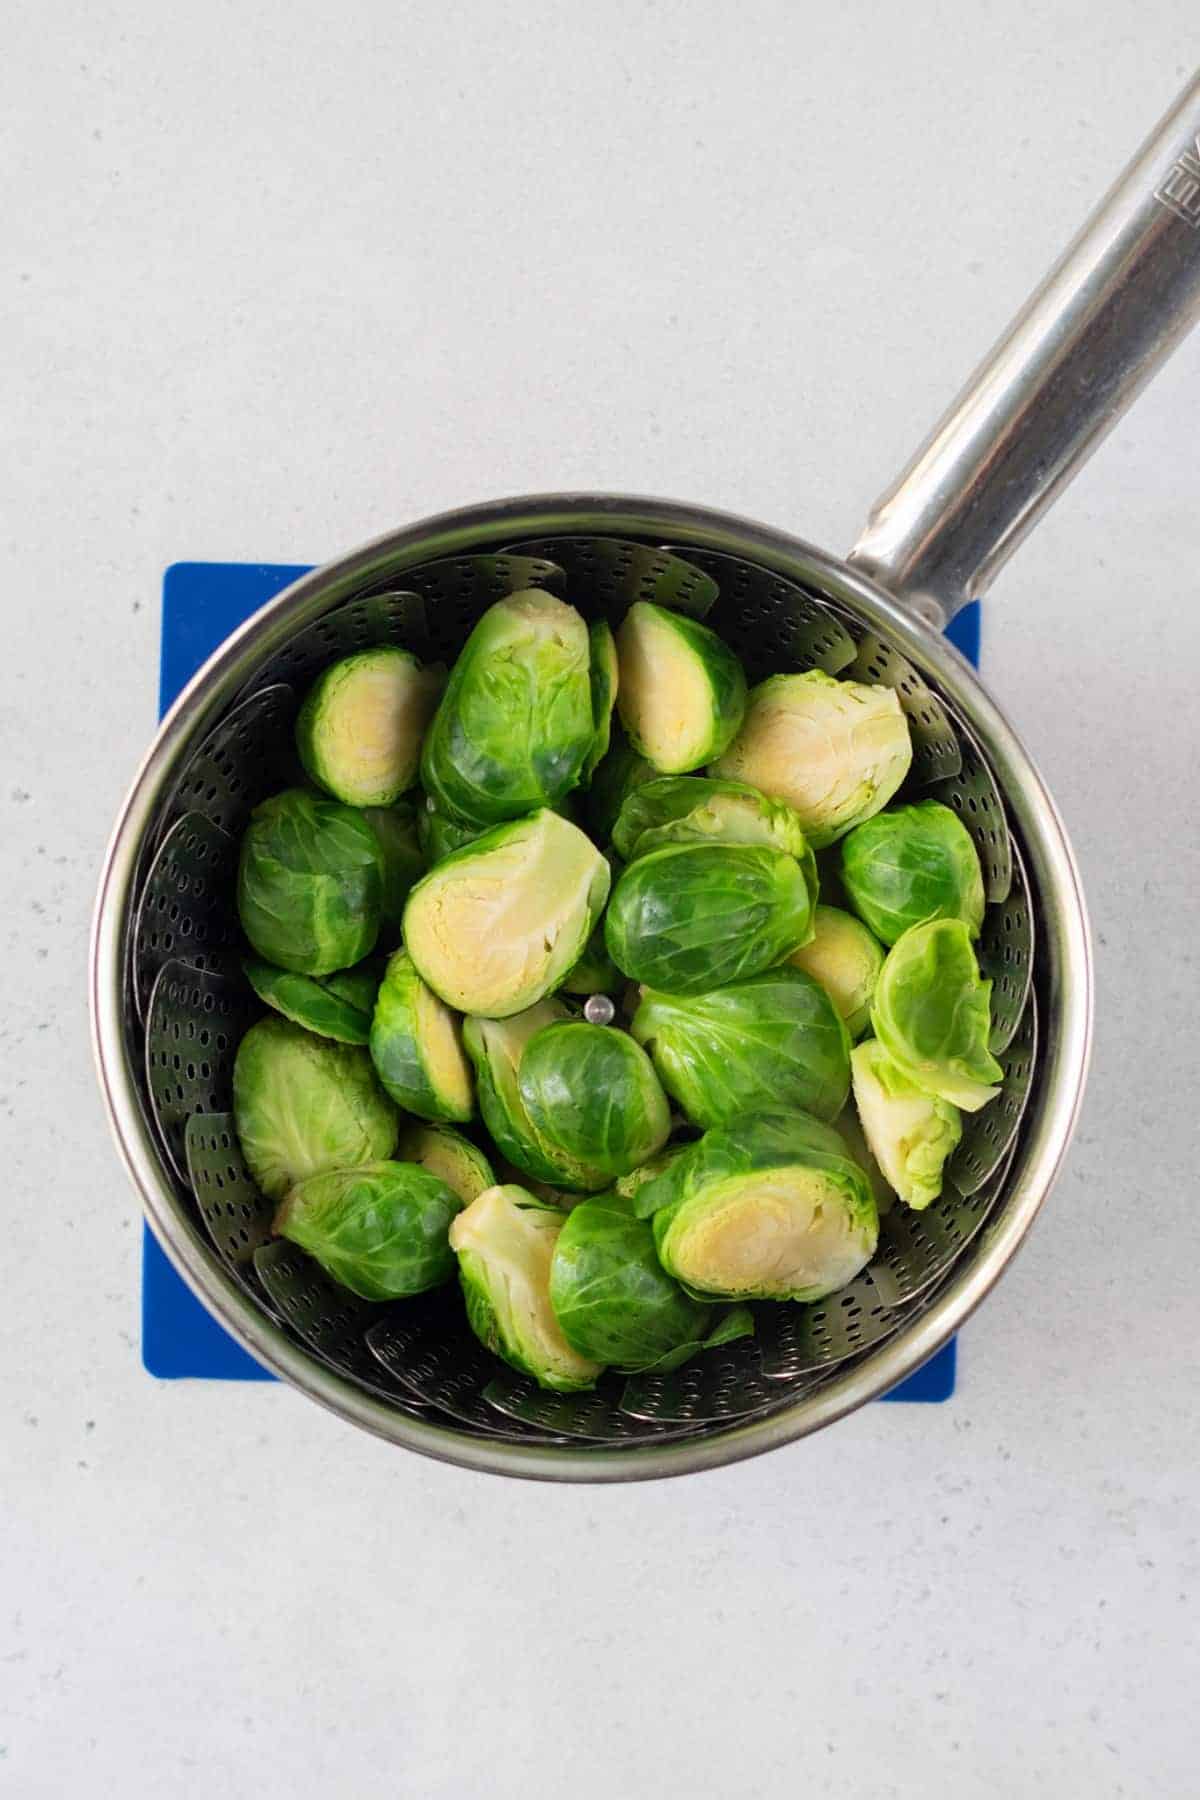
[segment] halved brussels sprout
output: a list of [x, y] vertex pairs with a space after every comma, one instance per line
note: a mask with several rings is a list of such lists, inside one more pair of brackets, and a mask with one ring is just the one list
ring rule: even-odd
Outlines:
[[795, 809], [814, 848], [821, 848], [885, 807], [908, 773], [912, 755], [909, 727], [894, 689], [838, 680], [814, 669], [805, 673], [772, 676], [750, 692], [744, 724], [726, 753], [714, 762], [712, 774], [747, 782]]
[[826, 1120], [834, 1119], [845, 1103], [849, 1085], [849, 1039], [844, 1025], [828, 993], [806, 973], [786, 964], [705, 994], [683, 996], [647, 991], [631, 1023], [632, 1036], [648, 1047], [663, 1084], [693, 1123], [705, 1128], [730, 1124], [749, 1113], [795, 1107]]
[[404, 916], [404, 942], [422, 978], [450, 1005], [461, 1011], [489, 1017], [504, 1017], [526, 1009], [561, 984], [582, 955], [608, 896], [610, 877], [608, 863], [581, 830], [546, 808], [529, 817], [494, 829], [437, 865], [411, 892]]
[[422, 980], [407, 952], [399, 949], [389, 959], [377, 997], [369, 1038], [370, 1054], [382, 1085], [398, 1105], [426, 1120], [466, 1122], [473, 1116], [474, 1106], [470, 1067], [462, 1047], [460, 1020]]
[[627, 1373], [674, 1370], [703, 1350], [753, 1332], [753, 1316], [742, 1306], [723, 1312], [691, 1296], [660, 1266], [651, 1225], [635, 1216], [629, 1201], [614, 1193], [586, 1199], [573, 1210], [559, 1233], [550, 1270], [549, 1293], [552, 1309], [566, 1339], [579, 1354]]
[[271, 1016], [253, 1025], [240, 1042], [233, 1070], [233, 1108], [236, 1131], [246, 1165], [258, 1186], [270, 1198], [277, 1199], [309, 1176], [332, 1169], [363, 1165], [391, 1157], [400, 1124], [394, 1107], [380, 1087], [366, 1049], [316, 1037], [284, 1018]]
[[632, 745], [663, 773], [685, 773], [721, 755], [739, 730], [746, 704], [746, 680], [737, 657], [712, 630], [687, 616], [642, 600], [632, 604], [616, 636], [619, 670], [618, 711]]
[[588, 784], [595, 769], [608, 752], [611, 736], [612, 716], [616, 700], [619, 676], [616, 646], [611, 627], [605, 619], [592, 621], [589, 627], [590, 679], [593, 715], [593, 739], [582, 769], [582, 781]]
[[519, 1071], [525, 1048], [539, 1031], [570, 1016], [560, 1002], [545, 1000], [516, 1016], [501, 1020], [471, 1017], [464, 1022], [464, 1043], [476, 1070], [478, 1100], [482, 1118], [500, 1153], [524, 1176], [557, 1188], [594, 1192], [608, 1184], [606, 1170], [574, 1157], [544, 1137], [527, 1112], [519, 1088]]
[[928, 1206], [941, 1193], [943, 1166], [960, 1139], [962, 1130], [960, 1110], [952, 1103], [919, 1089], [892, 1059], [877, 1039], [870, 1039], [857, 1046], [851, 1057], [852, 1083], [855, 1103], [866, 1141], [885, 1179], [903, 1202], [919, 1211]]
[[811, 933], [814, 898], [806, 871], [787, 853], [751, 845], [670, 845], [636, 860], [618, 878], [605, 920], [606, 945], [611, 958], [628, 977], [660, 991], [677, 995], [701, 993], [775, 965], [808, 940]]
[[852, 830], [841, 843], [842, 879], [851, 904], [884, 944], [893, 945], [908, 928], [935, 918], [960, 918], [966, 923], [972, 937], [978, 936], [985, 910], [985, 893], [979, 857], [969, 832], [954, 811], [937, 801], [929, 800], [883, 812]]
[[453, 667], [446, 689], [425, 739], [421, 765], [423, 785], [445, 813], [467, 822], [496, 823], [552, 805], [576, 785], [595, 737], [589, 670], [589, 643], [586, 623], [574, 608], [542, 590], [530, 589], [495, 603], [478, 621]]
[[546, 1025], [528, 1041], [519, 1060], [518, 1087], [525, 1110], [540, 1138], [571, 1159], [612, 1176], [627, 1174], [661, 1150], [670, 1132], [668, 1101], [648, 1056], [628, 1034], [613, 1027], [575, 1020]]
[[587, 794], [587, 816], [589, 828], [594, 838], [604, 841], [611, 832], [626, 797], [642, 783], [656, 778], [657, 773], [652, 764], [634, 750], [618, 725], [613, 724], [610, 747], [593, 772]]
[[477, 1338], [489, 1350], [548, 1390], [571, 1391], [593, 1387], [603, 1366], [576, 1353], [565, 1337], [550, 1304], [549, 1283], [554, 1250], [566, 1218], [552, 1207], [542, 1206], [520, 1186], [496, 1186], [487, 1190], [453, 1220], [449, 1243], [457, 1255], [468, 1320]]
[[364, 809], [364, 814], [374, 830], [382, 853], [381, 929], [386, 929], [394, 940], [401, 927], [404, 906], [410, 889], [425, 871], [427, 859], [420, 845], [414, 811], [410, 802], [400, 802], [390, 807]]
[[312, 1176], [290, 1190], [277, 1213], [273, 1228], [312, 1256], [333, 1279], [368, 1301], [398, 1300], [440, 1285], [453, 1275], [455, 1264], [448, 1240], [451, 1223], [460, 1208], [459, 1198], [445, 1182], [416, 1164], [384, 1160], [356, 1168], [334, 1170]]
[[758, 845], [787, 852], [804, 865], [815, 899], [818, 883], [815, 856], [809, 847], [798, 815], [787, 804], [771, 800], [747, 784], [700, 776], [660, 777], [637, 788], [625, 801], [613, 831], [613, 847], [629, 861], [670, 843]]
[[867, 1176], [851, 1159], [843, 1141], [833, 1129], [800, 1113], [761, 1116], [721, 1131], [711, 1131], [636, 1196], [635, 1211], [652, 1214], [656, 1246], [663, 1267], [694, 1292], [732, 1298], [816, 1301], [844, 1286], [869, 1263], [878, 1239], [878, 1217]]
[[789, 962], [815, 979], [829, 995], [845, 1023], [852, 1039], [859, 1037], [869, 1024], [871, 1003], [884, 958], [884, 950], [864, 925], [850, 914], [832, 906], [819, 905], [815, 908], [813, 937], [791, 955]]
[[423, 737], [445, 677], [443, 671], [423, 669], [415, 657], [401, 648], [390, 646], [361, 651], [338, 661], [322, 673], [311, 688], [297, 717], [296, 740], [302, 764], [313, 781], [337, 799], [357, 807], [388, 807], [415, 781]]
[[881, 1219], [890, 1212], [897, 1200], [895, 1192], [884, 1176], [869, 1148], [852, 1097], [834, 1122], [834, 1128], [844, 1140], [852, 1160], [856, 1162], [866, 1175]]
[[921, 1088], [973, 1113], [997, 1095], [1004, 1071], [989, 1051], [991, 981], [980, 977], [968, 927], [963, 921], [942, 919], [910, 928], [888, 953], [877, 986], [872, 1011], [873, 1032], [895, 1062]]
[[262, 802], [253, 812], [241, 842], [236, 903], [241, 924], [252, 946], [265, 961], [298, 974], [326, 975], [358, 963], [374, 949], [379, 930], [383, 888], [383, 857], [375, 831], [360, 811], [295, 788]]
[[488, 827], [476, 824], [461, 823], [441, 812], [430, 797], [417, 810], [416, 823], [418, 842], [428, 866], [435, 865], [484, 834]]
[[417, 1123], [403, 1129], [396, 1147], [395, 1159], [420, 1165], [441, 1180], [456, 1194], [464, 1206], [488, 1188], [496, 1184], [495, 1174], [486, 1156], [475, 1144], [450, 1126]]
[[252, 958], [245, 958], [242, 967], [257, 996], [281, 1015], [317, 1035], [344, 1043], [366, 1045], [381, 972], [374, 958], [371, 966], [349, 969], [321, 978], [296, 974]]

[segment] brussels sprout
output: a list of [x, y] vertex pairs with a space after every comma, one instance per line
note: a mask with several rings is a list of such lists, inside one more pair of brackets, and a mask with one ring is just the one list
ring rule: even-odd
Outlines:
[[404, 916], [404, 942], [422, 978], [450, 1005], [462, 1012], [501, 1018], [526, 1009], [560, 985], [579, 960], [607, 899], [611, 873], [602, 855], [579, 829], [545, 808], [528, 818], [495, 828], [436, 866], [411, 892]]
[[435, 865], [451, 854], [474, 841], [486, 831], [486, 826], [461, 823], [438, 810], [431, 798], [427, 799], [417, 812], [416, 826], [419, 845], [428, 865]]
[[439, 1286], [453, 1275], [455, 1263], [448, 1239], [451, 1223], [460, 1208], [459, 1198], [443, 1180], [415, 1164], [385, 1160], [313, 1175], [290, 1190], [276, 1214], [274, 1229], [311, 1255], [333, 1279], [368, 1301], [396, 1300]]
[[917, 1088], [875, 1038], [856, 1046], [851, 1058], [853, 1096], [866, 1141], [884, 1177], [902, 1201], [918, 1211], [928, 1206], [941, 1193], [943, 1165], [961, 1138], [961, 1114], [954, 1104]]
[[614, 1027], [569, 1020], [544, 1027], [526, 1043], [518, 1067], [518, 1087], [525, 1111], [541, 1139], [574, 1160], [612, 1176], [627, 1174], [661, 1150], [670, 1132], [668, 1101], [648, 1056], [626, 1033]]
[[367, 1050], [316, 1037], [281, 1017], [267, 1017], [250, 1028], [239, 1045], [233, 1072], [233, 1106], [235, 1127], [247, 1168], [265, 1195], [276, 1200], [305, 1178], [332, 1169], [363, 1165], [389, 1158], [395, 1146], [399, 1125], [395, 1109], [378, 1084]]
[[705, 994], [683, 996], [647, 991], [631, 1023], [632, 1036], [648, 1047], [662, 1083], [692, 1121], [704, 1128], [728, 1125], [752, 1112], [795, 1107], [826, 1120], [834, 1119], [845, 1103], [849, 1085], [849, 1038], [832, 999], [818, 983], [802, 971], [785, 964]]
[[739, 730], [746, 705], [746, 679], [736, 656], [713, 631], [689, 617], [641, 600], [631, 606], [616, 636], [619, 665], [618, 711], [632, 745], [659, 771], [670, 774], [688, 772], [721, 755]]
[[317, 785], [350, 806], [388, 807], [415, 782], [422, 738], [444, 680], [443, 672], [422, 668], [415, 657], [398, 647], [382, 647], [356, 653], [335, 663], [318, 677], [302, 705], [296, 724], [296, 744], [306, 772]]
[[382, 1085], [397, 1104], [424, 1119], [465, 1122], [474, 1112], [471, 1070], [463, 1050], [459, 1020], [419, 976], [408, 953], [399, 949], [389, 959], [376, 1001], [369, 1039], [370, 1054]]
[[488, 1159], [478, 1147], [459, 1132], [447, 1126], [417, 1123], [402, 1129], [395, 1153], [397, 1160], [418, 1164], [443, 1181], [457, 1196], [466, 1206], [488, 1187], [495, 1185], [496, 1178]]
[[642, 783], [656, 778], [657, 772], [651, 764], [634, 750], [618, 725], [613, 725], [610, 748], [593, 772], [587, 794], [587, 818], [592, 835], [599, 841], [609, 836], [626, 797]]
[[995, 1097], [1004, 1072], [989, 1050], [991, 982], [980, 977], [968, 927], [963, 921], [942, 919], [910, 928], [887, 954], [877, 986], [872, 1011], [873, 1032], [895, 1062], [922, 1089], [973, 1113]]
[[603, 922], [599, 921], [595, 927], [582, 955], [562, 984], [562, 991], [574, 995], [589, 995], [597, 993], [614, 993], [622, 984], [623, 978], [606, 953]]
[[625, 1373], [674, 1370], [706, 1348], [753, 1332], [753, 1317], [745, 1306], [714, 1315], [714, 1307], [687, 1294], [658, 1262], [652, 1226], [636, 1217], [629, 1201], [614, 1193], [583, 1200], [570, 1214], [559, 1233], [550, 1270], [549, 1297], [556, 1318], [568, 1343], [580, 1354]]
[[541, 1029], [570, 1017], [563, 1005], [548, 999], [515, 1016], [502, 1020], [473, 1017], [464, 1022], [464, 1043], [476, 1070], [479, 1107], [484, 1122], [500, 1153], [524, 1176], [558, 1189], [594, 1191], [606, 1186], [609, 1178], [604, 1169], [575, 1157], [545, 1138], [528, 1114], [520, 1092], [519, 1071], [525, 1048]]
[[716, 760], [711, 773], [750, 783], [772, 797], [785, 801], [798, 813], [814, 849], [832, 842], [861, 821], [880, 811], [898, 790], [910, 766], [912, 751], [907, 722], [894, 689], [836, 680], [818, 670], [770, 677], [750, 693], [743, 727], [725, 755]]
[[565, 1221], [561, 1212], [541, 1205], [520, 1186], [496, 1186], [487, 1190], [453, 1220], [449, 1240], [457, 1256], [469, 1324], [483, 1346], [547, 1389], [565, 1391], [591, 1388], [602, 1371], [602, 1365], [575, 1352], [565, 1337], [550, 1305], [549, 1284], [554, 1249]]
[[683, 1143], [669, 1146], [658, 1155], [636, 1169], [617, 1178], [613, 1185], [615, 1193], [624, 1199], [632, 1200], [642, 1187], [662, 1174], [679, 1155], [683, 1154], [689, 1145]]
[[884, 951], [868, 929], [850, 914], [832, 906], [819, 905], [815, 908], [813, 937], [792, 955], [788, 961], [814, 978], [830, 996], [853, 1039], [859, 1037], [869, 1024], [871, 1002], [884, 958]]
[[386, 928], [393, 937], [400, 931], [404, 906], [408, 893], [427, 867], [427, 859], [420, 845], [416, 822], [411, 802], [401, 802], [391, 807], [364, 809], [364, 816], [374, 829], [382, 855], [381, 928]]
[[583, 765], [582, 779], [585, 784], [590, 781], [594, 771], [609, 749], [613, 714], [618, 686], [618, 664], [615, 642], [611, 628], [606, 620], [601, 619], [592, 622], [589, 628], [590, 663], [589, 668], [593, 716], [593, 740]]
[[834, 1128], [844, 1140], [852, 1160], [857, 1163], [866, 1175], [881, 1219], [893, 1209], [897, 1196], [884, 1176], [869, 1148], [852, 1097], [834, 1122]]
[[867, 1176], [851, 1159], [843, 1141], [833, 1129], [800, 1113], [758, 1116], [721, 1131], [710, 1131], [635, 1197], [635, 1211], [652, 1215], [656, 1247], [663, 1267], [694, 1292], [736, 1298], [816, 1301], [844, 1286], [869, 1263], [878, 1239], [878, 1217]]
[[972, 937], [978, 936], [984, 916], [985, 896], [979, 857], [969, 832], [951, 808], [929, 799], [882, 813], [852, 830], [841, 844], [842, 878], [851, 905], [883, 942], [892, 946], [909, 927], [936, 918], [959, 918], [966, 923]]
[[750, 845], [670, 845], [634, 861], [618, 879], [605, 920], [606, 946], [613, 961], [631, 979], [675, 995], [701, 993], [776, 964], [810, 938], [814, 900], [807, 875], [794, 858], [780, 851]]
[[320, 978], [295, 974], [250, 957], [243, 960], [243, 970], [257, 996], [286, 1018], [317, 1035], [350, 1044], [367, 1044], [380, 975], [378, 965], [346, 970]]
[[456, 662], [425, 741], [421, 764], [423, 784], [443, 811], [466, 822], [497, 823], [552, 805], [576, 785], [595, 738], [590, 681], [588, 630], [577, 610], [543, 591], [532, 588], [494, 604], [476, 624]]
[[383, 887], [383, 858], [376, 833], [361, 812], [296, 788], [266, 800], [254, 809], [240, 848], [237, 901], [240, 922], [252, 946], [265, 961], [298, 974], [325, 975], [357, 964], [374, 949], [379, 930]]
[[670, 843], [732, 843], [764, 846], [787, 852], [806, 866], [815, 899], [818, 884], [815, 857], [809, 848], [798, 815], [787, 805], [770, 799], [746, 784], [700, 776], [659, 777], [638, 787], [625, 800], [613, 830], [613, 848], [629, 861]]

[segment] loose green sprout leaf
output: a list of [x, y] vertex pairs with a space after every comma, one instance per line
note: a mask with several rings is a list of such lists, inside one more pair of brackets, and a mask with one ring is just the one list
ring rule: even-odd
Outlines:
[[967, 924], [957, 920], [936, 920], [910, 928], [887, 954], [877, 987], [872, 1012], [873, 1031], [891, 1057], [918, 1086], [968, 1111], [976, 1111], [995, 1097], [1004, 1073], [989, 1051], [991, 981], [981, 979]]
[[985, 910], [984, 884], [978, 854], [969, 832], [951, 809], [934, 800], [888, 810], [852, 830], [841, 844], [843, 882], [852, 907], [885, 944], [892, 945], [912, 926], [936, 918], [959, 918], [967, 924], [971, 937], [978, 936]]
[[356, 807], [389, 807], [415, 781], [422, 739], [444, 680], [443, 672], [423, 668], [409, 652], [392, 646], [365, 650], [338, 661], [322, 673], [311, 688], [297, 718], [296, 739], [301, 761], [312, 780], [335, 798]]
[[786, 802], [796, 811], [813, 847], [818, 850], [885, 807], [908, 773], [912, 754], [908, 725], [894, 689], [836, 680], [816, 669], [805, 673], [773, 676], [751, 691], [742, 728], [727, 752], [713, 763], [712, 774], [750, 783], [772, 797]]
[[422, 1119], [464, 1122], [472, 1118], [474, 1107], [470, 1068], [463, 1050], [459, 1020], [419, 976], [408, 953], [399, 949], [389, 959], [376, 1001], [369, 1039], [371, 1057], [383, 1086], [396, 1103]]
[[941, 1193], [943, 1165], [961, 1138], [961, 1114], [955, 1104], [920, 1090], [892, 1060], [877, 1039], [869, 1039], [855, 1048], [851, 1060], [854, 1100], [867, 1144], [885, 1179], [902, 1201], [918, 1211], [928, 1206]]
[[548, 1390], [571, 1391], [594, 1387], [603, 1365], [577, 1354], [565, 1337], [550, 1304], [549, 1281], [556, 1242], [566, 1220], [555, 1208], [542, 1206], [520, 1186], [496, 1186], [484, 1192], [454, 1220], [450, 1233], [451, 1246], [457, 1254], [468, 1321], [482, 1345]]
[[413, 808], [410, 802], [400, 802], [390, 807], [364, 809], [364, 815], [374, 830], [381, 849], [383, 878], [381, 902], [381, 925], [394, 940], [400, 929], [404, 906], [410, 889], [425, 871], [427, 860], [420, 844]]
[[582, 783], [589, 783], [596, 768], [608, 752], [619, 677], [616, 647], [611, 628], [606, 620], [600, 619], [592, 622], [589, 628], [590, 663], [590, 681], [593, 715], [593, 739], [582, 769]]
[[480, 1114], [500, 1153], [524, 1176], [558, 1190], [595, 1191], [607, 1185], [608, 1171], [573, 1156], [544, 1137], [527, 1112], [519, 1088], [519, 1070], [526, 1046], [541, 1029], [571, 1016], [560, 1003], [548, 999], [515, 1016], [502, 1020], [471, 1017], [464, 1022], [464, 1044], [476, 1070]]
[[383, 895], [383, 858], [376, 833], [360, 811], [293, 788], [255, 807], [241, 844], [237, 899], [239, 918], [250, 943], [263, 960], [295, 973], [320, 976], [353, 966], [372, 952], [378, 935]]
[[287, 1020], [272, 1016], [259, 1021], [243, 1037], [234, 1062], [233, 1107], [236, 1130], [246, 1165], [260, 1189], [275, 1200], [307, 1177], [331, 1169], [357, 1166], [389, 1158], [395, 1146], [399, 1124], [395, 1108], [379, 1086], [367, 1050], [316, 1037]]
[[440, 1285], [453, 1275], [455, 1264], [449, 1241], [449, 1229], [461, 1203], [449, 1186], [427, 1170], [411, 1163], [380, 1161], [357, 1168], [336, 1170], [312, 1176], [290, 1190], [278, 1211], [273, 1228], [312, 1256], [339, 1284], [374, 1302], [400, 1299]]
[[712, 630], [689, 617], [641, 600], [630, 607], [616, 637], [619, 666], [618, 711], [632, 745], [663, 773], [684, 773], [720, 756], [738, 731], [746, 705], [746, 678], [735, 655]]
[[668, 1101], [646, 1053], [622, 1030], [581, 1021], [548, 1024], [525, 1045], [519, 1064], [518, 1083], [522, 1104], [540, 1138], [573, 1160], [613, 1176], [627, 1174], [662, 1150], [670, 1131]]
[[868, 929], [850, 914], [832, 906], [818, 905], [815, 910], [813, 935], [809, 942], [793, 953], [789, 961], [817, 981], [833, 1001], [853, 1040], [862, 1034], [869, 1024], [871, 1004], [885, 952]]
[[750, 1113], [793, 1107], [831, 1121], [845, 1104], [849, 1083], [849, 1038], [832, 999], [818, 983], [802, 971], [785, 964], [705, 994], [682, 996], [647, 990], [630, 1026], [633, 1036], [648, 1048], [662, 1083], [692, 1122], [704, 1128], [727, 1125]]
[[611, 832], [626, 797], [642, 783], [656, 778], [657, 772], [651, 764], [634, 750], [617, 724], [613, 725], [609, 750], [593, 771], [587, 795], [587, 813], [589, 829], [597, 841], [604, 841]]
[[248, 981], [260, 999], [288, 1019], [315, 1034], [349, 1044], [367, 1044], [379, 981], [379, 965], [346, 970], [320, 978], [295, 974], [254, 958], [245, 958], [242, 965]]
[[417, 1123], [402, 1130], [395, 1152], [397, 1160], [418, 1164], [443, 1181], [466, 1206], [497, 1181], [492, 1166], [482, 1151], [462, 1134], [448, 1126]]

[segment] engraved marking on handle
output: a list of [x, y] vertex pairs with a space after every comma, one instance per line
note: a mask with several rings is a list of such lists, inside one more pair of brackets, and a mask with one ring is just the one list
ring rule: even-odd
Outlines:
[[1200, 229], [1200, 134], [1197, 134], [1192, 148], [1183, 151], [1172, 167], [1155, 193], [1155, 198], [1171, 210], [1178, 217], [1194, 229]]

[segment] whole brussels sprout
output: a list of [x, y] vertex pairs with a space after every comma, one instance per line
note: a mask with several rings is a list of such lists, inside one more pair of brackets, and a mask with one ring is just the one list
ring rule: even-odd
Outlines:
[[593, 1387], [603, 1366], [576, 1353], [564, 1335], [550, 1304], [549, 1281], [555, 1247], [566, 1218], [553, 1207], [542, 1206], [520, 1186], [497, 1186], [487, 1190], [455, 1218], [450, 1230], [450, 1244], [458, 1256], [460, 1277], [469, 1324], [482, 1345], [548, 1390], [571, 1391]]
[[899, 788], [911, 764], [912, 750], [908, 724], [894, 689], [837, 680], [816, 669], [805, 673], [772, 676], [751, 691], [742, 728], [727, 752], [713, 763], [712, 774], [749, 783], [794, 808], [814, 848], [819, 850], [883, 808]]
[[943, 919], [912, 927], [887, 954], [876, 990], [871, 1018], [875, 1035], [891, 1057], [917, 1086], [974, 1113], [996, 1096], [1004, 1070], [989, 1052], [991, 982], [980, 977], [968, 926], [962, 921]]
[[546, 1000], [515, 1016], [503, 1020], [469, 1017], [464, 1023], [464, 1043], [476, 1070], [478, 1099], [482, 1118], [500, 1153], [525, 1177], [561, 1190], [595, 1191], [608, 1184], [607, 1170], [576, 1157], [544, 1137], [527, 1111], [520, 1091], [519, 1071], [527, 1045], [543, 1028], [568, 1018], [567, 1010], [554, 1000]]
[[849, 1038], [832, 999], [813, 978], [785, 964], [705, 994], [683, 996], [647, 991], [631, 1023], [632, 1036], [648, 1047], [662, 1083], [694, 1124], [707, 1128], [731, 1124], [750, 1113], [792, 1107], [831, 1121], [845, 1104], [849, 1086]]
[[242, 965], [248, 981], [260, 999], [288, 1019], [315, 1034], [349, 1044], [367, 1044], [380, 975], [379, 967], [373, 958], [370, 966], [344, 970], [322, 978], [298, 975], [253, 958], [245, 958]]
[[439, 1286], [453, 1275], [455, 1263], [449, 1244], [449, 1228], [461, 1205], [458, 1197], [446, 1183], [417, 1165], [384, 1160], [355, 1168], [334, 1170], [314, 1175], [290, 1190], [277, 1213], [273, 1228], [312, 1256], [334, 1280], [366, 1300], [396, 1300]]
[[656, 778], [657, 773], [652, 764], [634, 750], [618, 725], [613, 725], [609, 749], [592, 773], [587, 795], [587, 821], [593, 837], [599, 841], [608, 839], [626, 797], [642, 783]]
[[427, 867], [427, 859], [421, 847], [413, 808], [410, 802], [399, 802], [388, 808], [364, 808], [364, 815], [375, 832], [382, 855], [381, 931], [386, 930], [392, 940], [397, 939], [402, 923], [403, 910], [409, 891]]
[[619, 668], [618, 711], [631, 743], [659, 771], [670, 774], [688, 772], [721, 755], [740, 728], [746, 704], [746, 679], [736, 656], [713, 631], [692, 618], [640, 600], [630, 607], [616, 637]]
[[813, 937], [792, 955], [788, 961], [815, 979], [828, 994], [845, 1023], [852, 1039], [859, 1037], [869, 1025], [871, 1004], [885, 951], [864, 925], [850, 914], [832, 906], [819, 905], [815, 908]]
[[256, 953], [267, 962], [295, 973], [320, 976], [353, 966], [373, 951], [379, 931], [383, 890], [383, 857], [375, 830], [360, 811], [295, 788], [268, 799], [255, 808], [242, 840], [238, 873], [237, 904], [241, 925]]
[[248, 1170], [265, 1195], [276, 1200], [312, 1174], [387, 1160], [394, 1148], [400, 1124], [395, 1109], [380, 1087], [366, 1049], [316, 1037], [281, 1017], [267, 1017], [250, 1028], [239, 1045], [233, 1072], [233, 1106], [235, 1129]]
[[317, 678], [300, 710], [296, 725], [296, 744], [306, 772], [316, 784], [337, 799], [356, 807], [389, 807], [416, 779], [422, 739], [444, 681], [444, 671], [422, 668], [415, 657], [403, 649], [389, 646], [359, 652], [334, 663]]
[[593, 715], [593, 740], [583, 765], [582, 780], [587, 785], [596, 768], [608, 752], [619, 677], [616, 647], [611, 628], [606, 620], [599, 619], [589, 625], [590, 679]]
[[423, 785], [444, 813], [467, 822], [497, 823], [552, 805], [576, 785], [595, 738], [589, 670], [588, 628], [575, 608], [539, 589], [514, 594], [490, 607], [473, 629], [450, 674], [446, 689], [425, 739], [421, 765]]
[[850, 1057], [854, 1100], [867, 1144], [886, 1181], [904, 1203], [921, 1211], [941, 1194], [943, 1165], [961, 1138], [961, 1114], [955, 1104], [923, 1091], [910, 1080], [875, 1038], [858, 1045]]
[[937, 918], [960, 918], [966, 923], [972, 937], [978, 936], [985, 910], [985, 893], [979, 857], [969, 832], [949, 806], [929, 800], [886, 811], [852, 830], [841, 844], [842, 880], [851, 905], [881, 941], [890, 946], [911, 926]]
[[466, 1122], [474, 1113], [474, 1099], [470, 1068], [462, 1047], [460, 1020], [420, 978], [408, 953], [399, 949], [389, 959], [376, 1000], [369, 1040], [371, 1058], [383, 1087], [398, 1105], [426, 1120]]
[[565, 1021], [545, 1026], [526, 1043], [518, 1067], [518, 1087], [525, 1111], [541, 1138], [566, 1156], [610, 1176], [625, 1175], [661, 1151], [670, 1131], [670, 1115], [666, 1096], [646, 1052], [621, 1029], [581, 1021]]
[[627, 867], [617, 881], [605, 920], [606, 946], [611, 958], [627, 977], [660, 991], [680, 995], [701, 993], [775, 965], [808, 940], [811, 933], [814, 898], [807, 873], [791, 855], [754, 845], [671, 845], [642, 857]]
[[819, 885], [815, 855], [807, 843], [798, 815], [782, 802], [773, 801], [747, 785], [700, 776], [660, 777], [637, 788], [625, 801], [613, 831], [613, 847], [629, 861], [672, 843], [757, 845], [784, 851], [800, 862], [815, 903]]
[[496, 1184], [495, 1174], [486, 1156], [477, 1146], [459, 1132], [447, 1126], [418, 1123], [402, 1129], [395, 1153], [397, 1160], [417, 1164], [442, 1180], [457, 1196], [464, 1206], [488, 1188]]
[[610, 878], [608, 863], [581, 830], [545, 808], [527, 818], [495, 828], [435, 866], [411, 892], [404, 915], [404, 942], [421, 976], [442, 999], [459, 1011], [497, 1018], [523, 1011], [562, 984], [583, 953], [607, 898]]

